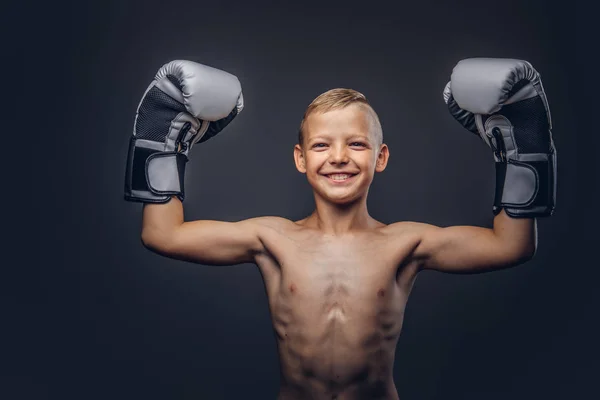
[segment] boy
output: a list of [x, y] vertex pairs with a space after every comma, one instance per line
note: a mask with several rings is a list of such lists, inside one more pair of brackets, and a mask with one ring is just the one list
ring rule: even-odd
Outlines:
[[493, 229], [465, 226], [442, 228], [422, 223], [402, 222], [387, 225], [373, 219], [367, 211], [367, 193], [375, 173], [385, 170], [389, 154], [377, 115], [361, 93], [348, 89], [334, 89], [320, 95], [307, 107], [293, 154], [298, 171], [305, 174], [313, 190], [316, 208], [310, 216], [296, 222], [277, 217], [260, 217], [237, 222], [203, 221], [184, 222], [182, 202], [185, 164], [190, 147], [219, 133], [244, 108], [240, 82], [231, 74], [188, 61], [175, 61], [163, 66], [140, 102], [128, 158], [125, 191], [125, 199], [144, 202], [142, 240], [146, 248], [168, 257], [208, 265], [256, 264], [264, 279], [280, 357], [281, 375], [280, 399], [398, 399], [392, 375], [395, 349], [402, 327], [405, 305], [418, 272], [425, 269], [457, 273], [473, 273], [511, 267], [531, 259], [536, 249], [535, 217], [552, 215], [555, 195], [555, 152], [550, 133], [550, 116], [538, 73], [528, 63], [520, 60], [470, 59], [459, 62], [443, 95], [451, 113], [468, 129], [482, 137], [494, 150], [497, 186]]

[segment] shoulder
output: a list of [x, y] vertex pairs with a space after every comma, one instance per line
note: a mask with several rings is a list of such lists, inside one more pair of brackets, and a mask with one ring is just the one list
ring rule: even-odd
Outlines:
[[409, 221], [401, 221], [386, 226], [386, 234], [391, 242], [398, 243], [403, 243], [408, 242], [414, 244], [414, 255], [416, 256], [429, 248], [431, 244], [439, 243], [444, 236], [444, 228], [434, 225], [426, 223]]
[[402, 221], [388, 225], [385, 229], [391, 243], [398, 244], [408, 244], [411, 249], [410, 254], [410, 259], [420, 264], [428, 257], [431, 252], [431, 248], [435, 246], [439, 241], [439, 237], [443, 237], [444, 228], [434, 225], [426, 223], [409, 221]]
[[422, 237], [426, 235], [427, 233], [434, 232], [442, 228], [431, 224], [419, 222], [407, 221], [400, 221], [388, 225], [383, 228], [382, 227], [382, 231], [388, 234], [396, 236], [397, 235], [414, 235]]
[[289, 226], [295, 223], [290, 220], [282, 217], [274, 216], [259, 216], [261, 217], [256, 217], [245, 220], [246, 221], [258, 225], [269, 227], [282, 227]]
[[261, 216], [248, 219], [243, 221], [246, 224], [253, 227], [260, 233], [277, 232], [281, 233], [300, 228], [297, 224], [290, 220], [282, 217], [274, 216]]

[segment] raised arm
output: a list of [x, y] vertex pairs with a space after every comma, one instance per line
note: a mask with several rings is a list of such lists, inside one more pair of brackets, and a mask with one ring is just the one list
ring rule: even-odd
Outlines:
[[255, 256], [264, 250], [259, 233], [266, 217], [254, 218], [238, 222], [227, 222], [207, 220], [184, 222], [183, 207], [181, 201], [174, 196], [167, 204], [145, 204], [143, 212], [142, 243], [150, 250], [162, 255], [172, 258], [207, 265], [231, 265], [254, 262]]
[[509, 217], [503, 210], [494, 219], [493, 228], [489, 228], [470, 226], [455, 226], [443, 228], [425, 224], [413, 224], [413, 228], [420, 239], [419, 243], [414, 252], [414, 259], [419, 262], [422, 269], [429, 269], [452, 273], [478, 273], [507, 268], [521, 264], [529, 260], [534, 256], [537, 245], [537, 239], [536, 220], [532, 218], [523, 218], [517, 219]]
[[451, 78], [444, 91], [444, 99], [452, 116], [466, 128], [481, 138], [493, 151], [496, 169], [496, 187], [493, 211], [495, 216], [492, 229], [466, 226], [439, 228], [426, 225], [416, 225], [419, 242], [414, 254], [424, 268], [430, 268], [450, 272], [479, 272], [514, 266], [531, 258], [535, 253], [537, 242], [535, 218], [551, 216], [554, 210], [556, 191], [556, 154], [551, 133], [551, 121], [548, 103], [539, 74], [527, 61], [510, 59], [472, 58], [460, 61], [454, 68]]
[[125, 200], [144, 203], [142, 241], [146, 247], [156, 252], [170, 257], [208, 264], [234, 264], [253, 260], [253, 255], [261, 248], [257, 233], [257, 222], [252, 220], [234, 223], [213, 221], [184, 222], [183, 209], [185, 168], [191, 148], [197, 143], [204, 142], [222, 131], [243, 109], [243, 97], [239, 80], [229, 73], [189, 61], [177, 60], [166, 64], [160, 69], [144, 94], [138, 107], [128, 153], [125, 181]]

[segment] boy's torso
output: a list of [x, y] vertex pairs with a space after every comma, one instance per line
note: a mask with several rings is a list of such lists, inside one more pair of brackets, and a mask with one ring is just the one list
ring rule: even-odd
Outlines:
[[406, 302], [418, 271], [418, 265], [409, 259], [418, 242], [417, 237], [397, 224], [393, 227], [378, 223], [373, 229], [339, 237], [328, 236], [302, 225], [303, 221], [294, 222], [282, 219], [272, 219], [266, 224], [259, 234], [266, 250], [255, 258], [264, 280], [281, 361], [281, 387], [280, 398], [334, 398], [341, 399], [364, 398], [396, 398], [392, 372], [396, 344], [401, 330]]

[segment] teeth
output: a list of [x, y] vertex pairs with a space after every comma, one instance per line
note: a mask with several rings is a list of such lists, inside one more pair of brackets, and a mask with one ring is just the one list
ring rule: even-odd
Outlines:
[[344, 180], [350, 177], [352, 175], [346, 174], [332, 174], [334, 175], [329, 175], [330, 178], [334, 180]]

